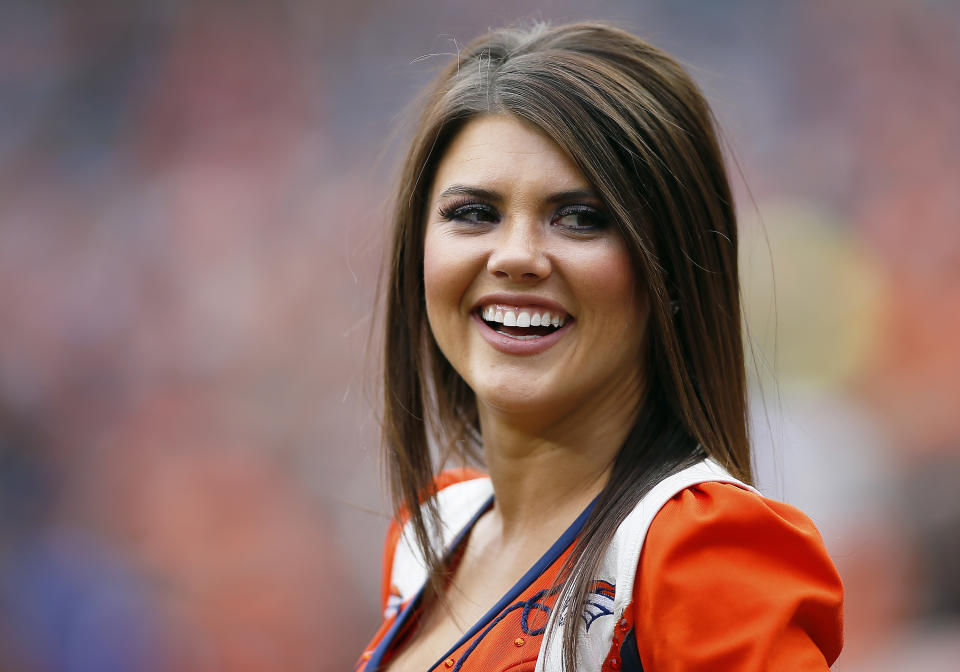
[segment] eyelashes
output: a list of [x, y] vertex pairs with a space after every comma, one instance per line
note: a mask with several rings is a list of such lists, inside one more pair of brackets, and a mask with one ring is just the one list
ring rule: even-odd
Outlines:
[[[597, 232], [607, 228], [609, 224], [609, 218], [600, 208], [585, 204], [571, 204], [560, 207], [550, 216], [550, 224], [568, 231], [579, 233]], [[471, 225], [488, 225], [500, 223], [502, 215], [497, 208], [487, 203], [469, 200], [442, 204], [438, 210], [438, 215], [445, 221], [454, 222]]]
[[493, 207], [487, 204], [476, 202], [469, 201], [465, 202], [456, 202], [440, 206], [438, 212], [439, 216], [446, 221], [451, 221], [473, 223], [477, 224], [484, 223], [497, 223], [500, 218], [499, 212]]
[[597, 231], [607, 228], [609, 219], [602, 211], [590, 205], [576, 204], [562, 207], [552, 220], [551, 224], [563, 226], [568, 229], [586, 231]]

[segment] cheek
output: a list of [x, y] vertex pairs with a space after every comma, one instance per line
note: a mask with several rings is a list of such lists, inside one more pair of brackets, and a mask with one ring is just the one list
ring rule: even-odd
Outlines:
[[611, 306], [616, 308], [614, 312], [622, 314], [626, 308], [637, 304], [638, 295], [636, 277], [629, 255], [623, 244], [617, 241], [597, 250], [588, 259], [584, 259], [576, 266], [580, 270], [578, 283], [588, 295], [592, 305], [603, 306], [605, 311], [609, 311]]
[[458, 311], [461, 299], [469, 284], [472, 277], [469, 270], [467, 261], [463, 257], [462, 251], [458, 251], [455, 246], [444, 240], [444, 236], [428, 231], [424, 244], [424, 261], [423, 265], [425, 298], [428, 317], [432, 328], [436, 331], [437, 327], [443, 323], [445, 318], [453, 317], [450, 311]]
[[581, 285], [588, 293], [582, 299], [599, 312], [597, 324], [610, 336], [615, 338], [632, 350], [639, 347], [647, 328], [649, 302], [645, 292], [638, 285], [636, 275], [629, 255], [622, 245], [617, 245], [605, 251], [584, 268]]

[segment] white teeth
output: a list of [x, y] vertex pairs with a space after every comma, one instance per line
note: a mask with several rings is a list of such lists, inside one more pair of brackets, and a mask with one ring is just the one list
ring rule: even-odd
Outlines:
[[556, 328], [563, 326], [567, 317], [561, 313], [554, 313], [550, 311], [510, 310], [494, 305], [489, 305], [481, 310], [480, 314], [485, 321], [500, 323], [506, 326], [514, 326], [522, 328], [544, 326], [552, 326]]

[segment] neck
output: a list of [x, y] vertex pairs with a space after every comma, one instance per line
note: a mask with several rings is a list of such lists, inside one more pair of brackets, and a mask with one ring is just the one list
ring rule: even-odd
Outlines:
[[581, 408], [573, 412], [538, 416], [530, 413], [510, 413], [485, 405], [479, 407], [486, 462], [496, 495], [494, 513], [504, 541], [527, 536], [546, 528], [564, 528], [586, 507], [608, 482], [614, 461], [635, 420], [637, 395], [612, 395], [607, 399], [599, 399], [589, 408]]

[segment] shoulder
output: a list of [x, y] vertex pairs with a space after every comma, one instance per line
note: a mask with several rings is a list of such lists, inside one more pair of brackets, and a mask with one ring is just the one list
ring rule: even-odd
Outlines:
[[[430, 498], [436, 499], [443, 519], [460, 509], [470, 510], [488, 497], [492, 491], [489, 476], [481, 471], [469, 468], [459, 468], [442, 471], [435, 477], [427, 493], [421, 499], [421, 503]], [[393, 514], [388, 528], [385, 551], [393, 554], [410, 514], [405, 508]]]
[[705, 482], [688, 487], [673, 495], [662, 507], [651, 525], [646, 547], [672, 547], [671, 541], [686, 537], [691, 537], [715, 550], [731, 545], [768, 550], [773, 546], [785, 553], [792, 549], [804, 548], [824, 552], [823, 542], [814, 524], [802, 511], [788, 504], [771, 499], [733, 484], [714, 482]]
[[434, 479], [434, 487], [437, 492], [444, 490], [452, 486], [470, 481], [483, 480], [489, 480], [489, 476], [485, 473], [476, 469], [468, 468], [459, 468], [441, 471]]
[[[692, 670], [725, 664], [724, 669], [773, 669], [824, 670], [835, 660], [842, 645], [842, 584], [815, 525], [800, 510], [732, 484], [708, 482], [685, 488], [664, 503], [650, 526], [640, 559], [633, 598], [641, 659], [655, 669]], [[675, 661], [661, 666], [657, 661]]]
[[[473, 468], [458, 468], [443, 471], [436, 475], [427, 490], [420, 498], [421, 504], [431, 498], [435, 498], [440, 506], [463, 500], [472, 500], [479, 493], [489, 490], [490, 479], [486, 473]], [[394, 512], [390, 525], [391, 531], [395, 528], [398, 534], [400, 529], [409, 520], [409, 511], [405, 508]]]
[[[435, 498], [441, 518], [447, 526], [446, 533], [455, 532], [464, 526], [493, 492], [489, 477], [481, 471], [468, 468], [444, 470], [435, 477], [429, 491], [424, 498]], [[390, 610], [410, 593], [426, 576], [411, 543], [403, 543], [409, 515], [407, 511], [398, 511], [392, 518], [388, 527], [383, 553], [381, 583], [381, 605], [386, 610]], [[401, 557], [402, 576], [397, 576], [398, 553]]]

